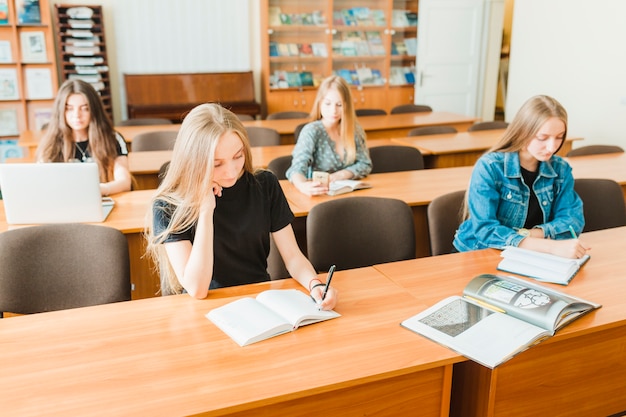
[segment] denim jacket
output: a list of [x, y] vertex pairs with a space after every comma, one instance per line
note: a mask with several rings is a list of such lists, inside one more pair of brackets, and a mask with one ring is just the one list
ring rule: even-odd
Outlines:
[[[518, 246], [524, 237], [517, 233], [518, 229], [523, 228], [527, 215], [531, 189], [523, 182], [518, 152], [493, 152], [484, 155], [477, 161], [471, 176], [467, 200], [469, 216], [460, 226], [456, 233], [454, 245], [458, 251], [467, 251], [488, 248], [502, 249], [506, 246]], [[584, 227], [584, 218], [582, 202], [574, 190], [574, 181], [569, 164], [560, 157], [555, 155], [548, 162], [540, 162], [538, 174], [533, 186], [543, 214], [543, 223], [534, 226], [543, 228], [545, 238], [556, 239], [571, 238], [570, 225], [578, 235]]]

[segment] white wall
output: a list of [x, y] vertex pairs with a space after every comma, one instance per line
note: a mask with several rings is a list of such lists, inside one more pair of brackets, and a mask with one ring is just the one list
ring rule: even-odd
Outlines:
[[569, 131], [571, 135], [581, 136], [585, 139], [575, 145], [598, 143], [615, 144], [626, 148], [626, 33], [624, 18], [626, 11], [626, 0], [517, 0], [514, 9], [506, 110], [506, 119], [510, 120], [525, 100], [535, 94], [547, 94], [553, 96], [563, 104], [569, 114]]

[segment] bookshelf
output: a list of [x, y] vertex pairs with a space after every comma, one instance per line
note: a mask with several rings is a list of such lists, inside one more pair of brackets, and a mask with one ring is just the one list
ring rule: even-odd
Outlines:
[[0, 163], [6, 157], [20, 156], [13, 153], [18, 149], [15, 144], [21, 132], [27, 130], [37, 130], [49, 120], [53, 100], [58, 88], [58, 78], [48, 0], [0, 0]]
[[263, 0], [261, 25], [262, 29], [262, 76], [265, 109], [266, 113], [289, 110], [310, 111], [320, 80], [332, 74], [340, 75], [353, 85], [353, 95], [356, 108], [382, 108], [388, 111], [394, 106], [414, 102], [415, 65], [417, 46], [417, 30], [418, 0], [302, 0], [297, 2], [289, 0]]
[[110, 79], [102, 6], [96, 5], [55, 4], [55, 32], [57, 47], [57, 52], [59, 56], [59, 68], [61, 80], [74, 79], [81, 79], [93, 85], [100, 95], [106, 112], [113, 121], [113, 114]]

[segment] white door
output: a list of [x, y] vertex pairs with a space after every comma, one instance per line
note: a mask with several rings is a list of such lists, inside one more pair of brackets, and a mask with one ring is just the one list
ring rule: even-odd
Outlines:
[[484, 0], [419, 0], [418, 47], [416, 65], [415, 104], [429, 104], [435, 111], [445, 111], [472, 116], [479, 116], [480, 103], [478, 94], [481, 82], [480, 77], [483, 59], [483, 30]]

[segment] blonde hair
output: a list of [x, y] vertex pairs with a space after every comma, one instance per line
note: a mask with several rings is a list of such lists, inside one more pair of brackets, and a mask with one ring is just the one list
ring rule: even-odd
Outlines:
[[563, 122], [565, 128], [564, 139], [567, 133], [567, 113], [563, 106], [554, 98], [544, 95], [537, 95], [527, 100], [522, 106], [516, 114], [514, 118], [507, 128], [502, 138], [487, 151], [490, 152], [516, 152], [524, 148], [537, 134], [545, 122], [551, 118], [557, 118]]
[[[565, 129], [563, 138], [565, 138], [567, 133], [567, 113], [563, 106], [554, 98], [544, 95], [537, 95], [527, 100], [518, 111], [499, 141], [490, 148], [487, 152], [517, 152], [524, 148], [537, 134], [545, 122], [552, 117], [557, 118], [563, 122]], [[469, 218], [469, 192], [466, 192], [462, 209], [462, 218], [465, 219]]]
[[340, 138], [341, 144], [346, 152], [346, 159], [344, 162], [349, 165], [355, 162], [356, 158], [356, 145], [355, 136], [357, 120], [350, 88], [346, 81], [339, 76], [333, 75], [323, 80], [318, 89], [315, 101], [310, 115], [313, 120], [318, 120], [322, 118], [321, 111], [321, 105], [325, 97], [329, 90], [334, 89], [338, 92], [342, 100], [342, 116], [340, 122]]
[[40, 141], [36, 154], [37, 160], [47, 162], [67, 162], [75, 158], [76, 144], [72, 130], [66, 123], [66, 106], [69, 95], [80, 94], [87, 100], [90, 114], [90, 122], [88, 127], [89, 153], [99, 167], [100, 182], [108, 182], [114, 179], [114, 166], [117, 155], [117, 142], [113, 125], [105, 110], [98, 92], [88, 83], [81, 80], [67, 80], [61, 86], [54, 101], [51, 118]]
[[[202, 203], [207, 193], [212, 191], [214, 160], [215, 151], [220, 140], [226, 132], [233, 132], [241, 139], [244, 149], [244, 171], [253, 172], [249, 140], [246, 129], [235, 114], [217, 104], [211, 103], [200, 105], [191, 110], [184, 119], [176, 139], [169, 168], [152, 200], [146, 223], [147, 254], [152, 258], [160, 271], [163, 293], [179, 293], [183, 290], [173, 270], [163, 246], [164, 242], [169, 235], [185, 231], [195, 224], [198, 219]], [[169, 224], [160, 234], [155, 234], [153, 228], [153, 208], [164, 210], [162, 206], [156, 206], [157, 201], [173, 208]]]

